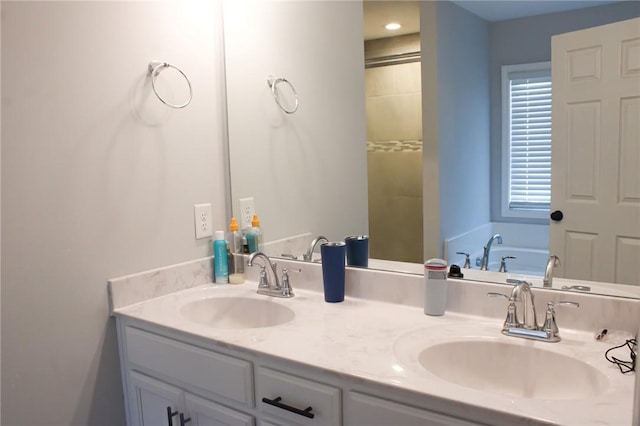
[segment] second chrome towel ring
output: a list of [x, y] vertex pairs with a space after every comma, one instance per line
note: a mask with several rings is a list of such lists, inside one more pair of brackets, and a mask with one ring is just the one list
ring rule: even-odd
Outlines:
[[[190, 82], [188, 78], [184, 72], [174, 65], [165, 62], [157, 61], [151, 61], [148, 66], [148, 71], [151, 77], [152, 86], [155, 94], [161, 102], [168, 106], [172, 108], [180, 109], [185, 107], [191, 102], [193, 95], [192, 87]], [[156, 88], [156, 84], [155, 80], [157, 75], [165, 68], [172, 68], [179, 72], [183, 76], [186, 81], [188, 85], [189, 91], [189, 96], [188, 100], [184, 103], [179, 105], [171, 104], [161, 97]]]
[[[275, 101], [280, 108], [287, 114], [292, 114], [296, 112], [299, 106], [299, 101], [297, 93], [293, 84], [283, 77], [279, 77], [267, 76], [267, 82], [270, 88]], [[277, 85], [280, 83], [285, 83], [289, 85], [294, 96], [295, 100], [295, 104], [293, 108], [288, 109], [281, 104], [277, 90]]]

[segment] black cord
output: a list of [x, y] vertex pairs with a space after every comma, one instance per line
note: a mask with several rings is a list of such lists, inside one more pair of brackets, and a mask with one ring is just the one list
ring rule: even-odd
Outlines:
[[[630, 339], [621, 345], [613, 347], [609, 349], [605, 352], [605, 358], [610, 362], [617, 365], [621, 372], [624, 374], [635, 371], [636, 363], [636, 359], [637, 355], [634, 349], [637, 345], [637, 339]], [[631, 361], [624, 361], [617, 358], [608, 354], [613, 350], [618, 349], [625, 347], [625, 346], [629, 348]]]

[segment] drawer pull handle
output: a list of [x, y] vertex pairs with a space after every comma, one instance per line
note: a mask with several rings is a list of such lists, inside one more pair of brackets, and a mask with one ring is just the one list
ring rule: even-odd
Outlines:
[[171, 407], [169, 406], [167, 406], [167, 414], [168, 426], [173, 426], [173, 422], [172, 418], [178, 414], [178, 411], [172, 411]]
[[312, 407], [310, 406], [303, 410], [290, 406], [280, 402], [282, 399], [280, 396], [272, 400], [265, 397], [263, 397], [262, 402], [285, 410], [308, 418], [313, 419], [316, 415], [310, 411], [312, 411]]
[[180, 426], [184, 426], [189, 422], [191, 421], [191, 417], [185, 418], [183, 413], [180, 413], [179, 418], [180, 416]]

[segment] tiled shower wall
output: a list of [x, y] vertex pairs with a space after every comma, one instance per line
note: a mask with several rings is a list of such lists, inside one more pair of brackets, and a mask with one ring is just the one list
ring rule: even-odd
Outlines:
[[[365, 69], [366, 90], [367, 137], [370, 252], [372, 258], [422, 263], [423, 259], [422, 176], [422, 123], [420, 69], [420, 61]], [[419, 34], [367, 41], [365, 45], [365, 58], [420, 50]]]

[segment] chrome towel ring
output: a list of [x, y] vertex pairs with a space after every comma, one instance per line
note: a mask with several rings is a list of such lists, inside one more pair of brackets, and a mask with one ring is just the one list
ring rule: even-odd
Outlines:
[[[191, 102], [193, 95], [192, 87], [190, 82], [188, 78], [184, 72], [174, 65], [165, 62], [157, 61], [151, 61], [148, 66], [148, 71], [151, 77], [152, 86], [155, 94], [161, 102], [168, 106], [172, 108], [180, 109], [185, 107]], [[158, 92], [156, 88], [155, 79], [158, 74], [165, 68], [172, 68], [179, 72], [185, 79], [188, 85], [189, 91], [189, 97], [187, 101], [183, 104], [179, 105], [175, 105], [168, 102], [163, 99]]]
[[[299, 101], [297, 93], [293, 84], [283, 77], [279, 77], [275, 78], [272, 76], [267, 76], [267, 82], [271, 90], [273, 96], [277, 104], [284, 112], [288, 114], [292, 114], [296, 112], [299, 106]], [[295, 106], [291, 109], [286, 109], [280, 102], [277, 92], [277, 85], [282, 82], [289, 85], [294, 95], [295, 99]]]

